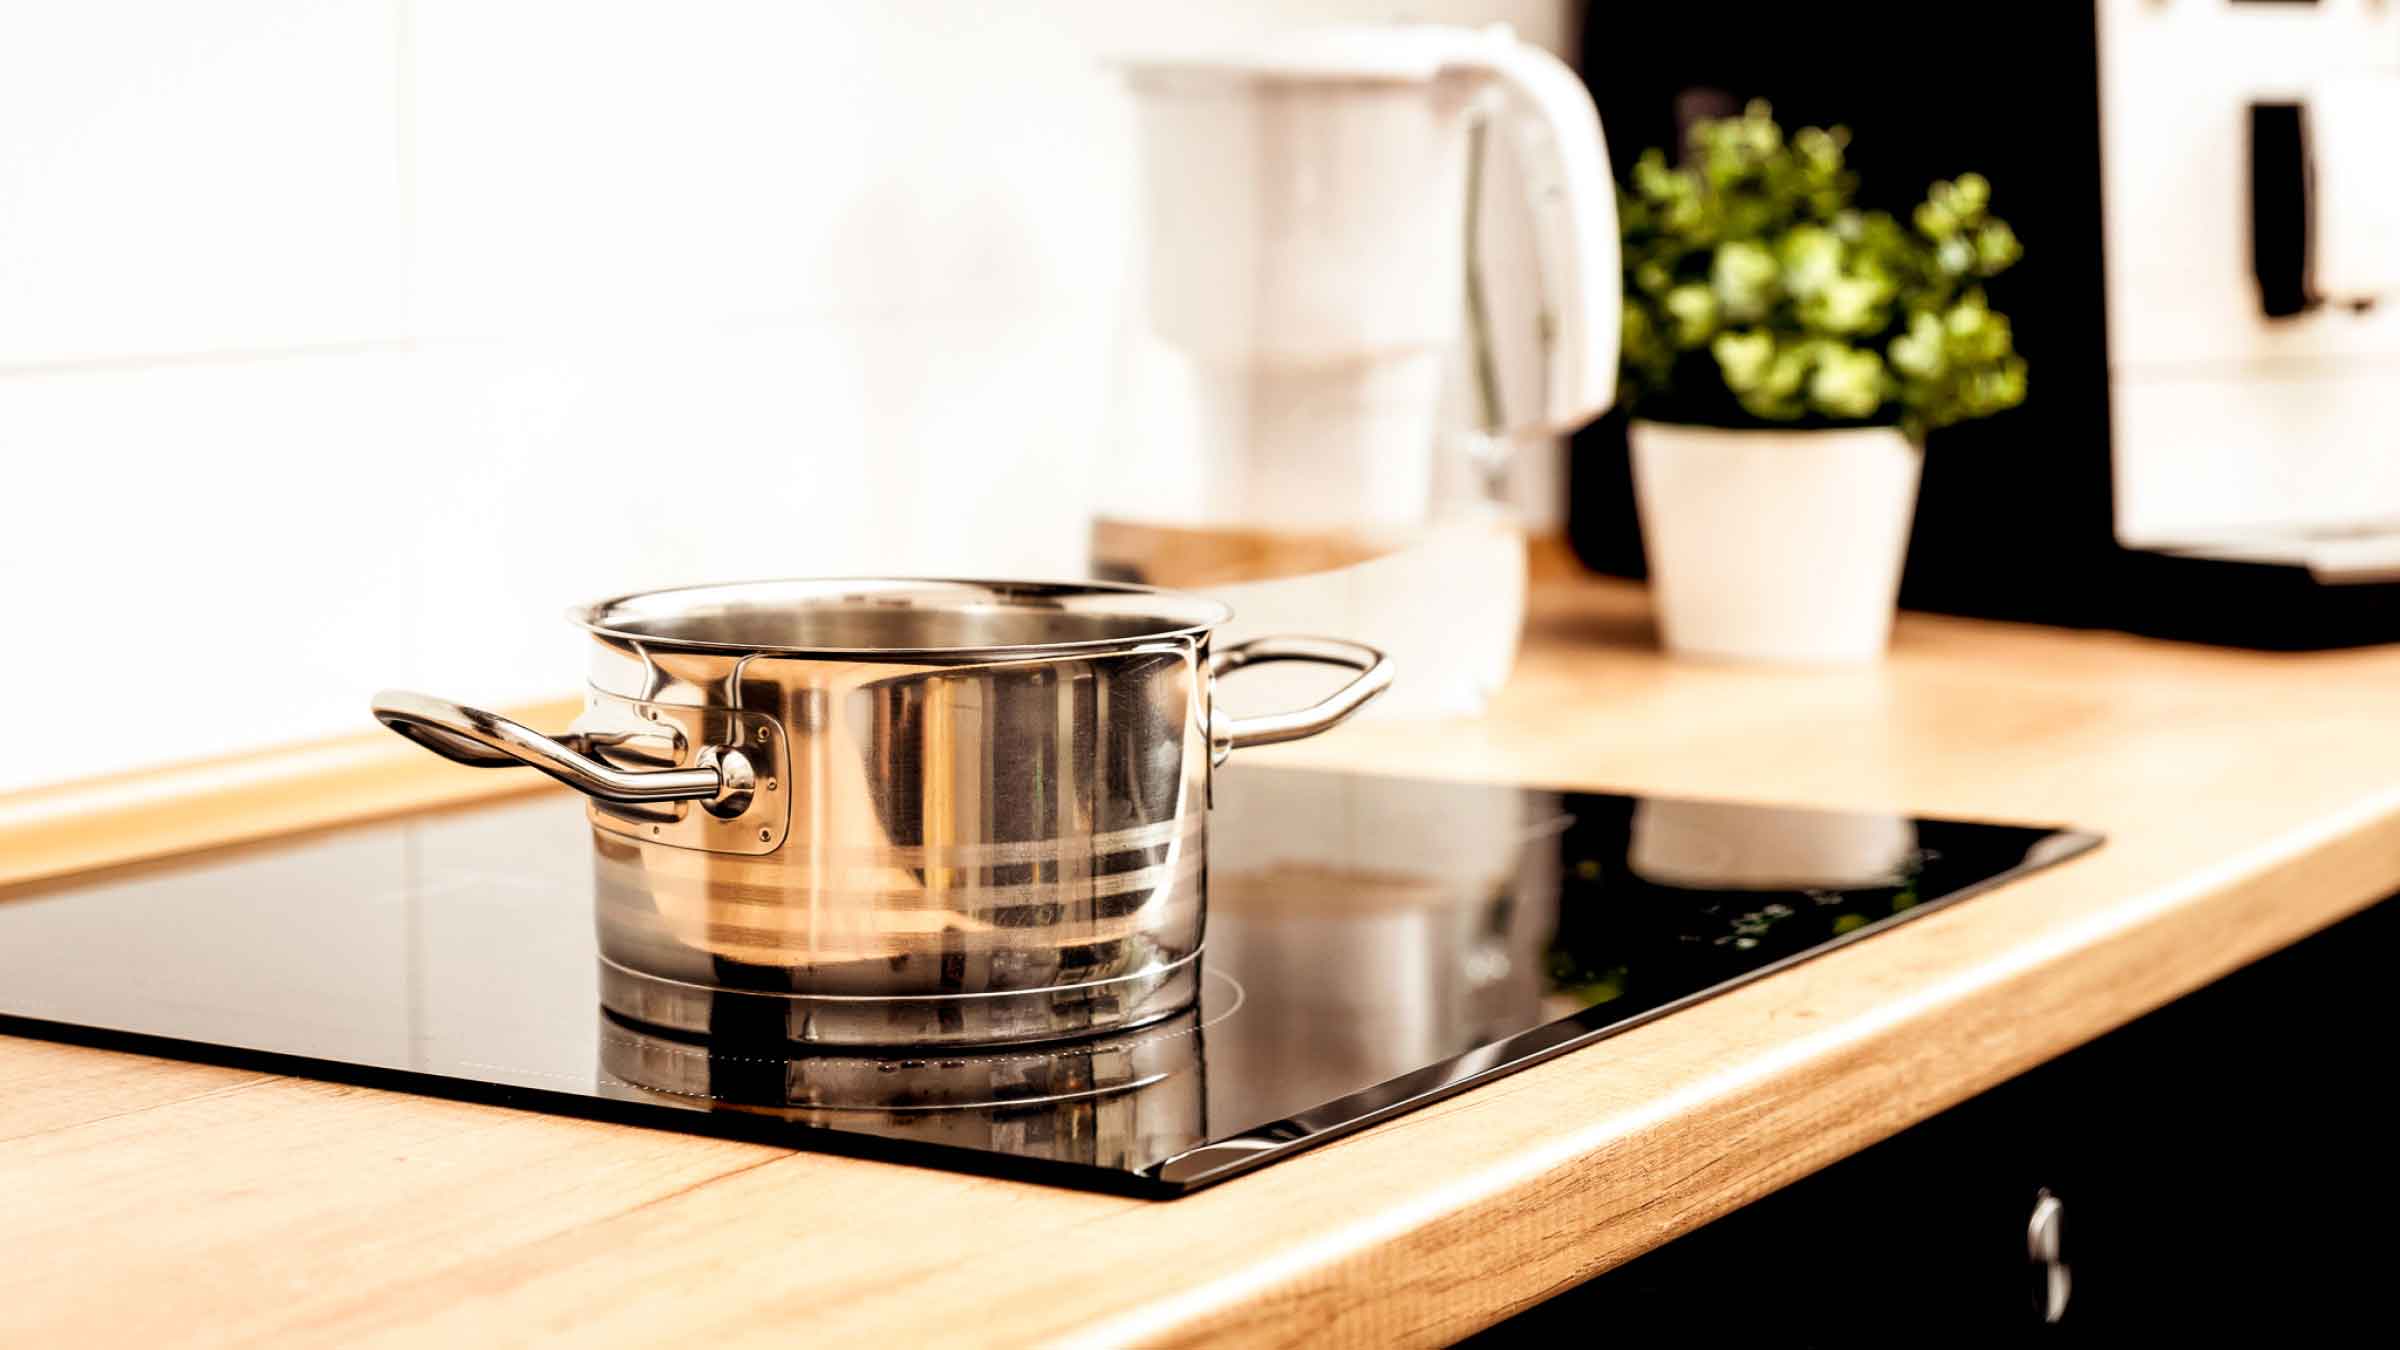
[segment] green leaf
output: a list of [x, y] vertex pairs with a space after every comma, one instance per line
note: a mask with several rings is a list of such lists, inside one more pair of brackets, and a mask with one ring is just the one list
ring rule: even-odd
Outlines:
[[1717, 303], [1728, 320], [1749, 321], [1763, 316], [1776, 296], [1776, 284], [1779, 270], [1772, 254], [1761, 244], [1746, 240], [1736, 240], [1721, 245], [1715, 252], [1709, 275]]
[[1941, 374], [1947, 363], [1944, 340], [1944, 325], [1940, 319], [1929, 313], [1920, 312], [1911, 316], [1909, 330], [1892, 340], [1888, 350], [1892, 367], [1904, 376], [1928, 381]]
[[1872, 413], [1885, 399], [1885, 366], [1880, 356], [1874, 351], [1831, 346], [1822, 352], [1809, 384], [1809, 400], [1816, 409], [1839, 418], [1862, 418]]
[[1711, 345], [1710, 351], [1722, 370], [1726, 386], [1738, 394], [1758, 389], [1764, 381], [1770, 364], [1775, 357], [1776, 343], [1772, 334], [1759, 331], [1720, 334]]
[[2026, 370], [2006, 318], [1990, 308], [1980, 284], [2019, 262], [2024, 246], [2004, 220], [1990, 215], [1993, 185], [1974, 172], [1929, 184], [1920, 203], [1902, 215], [1858, 208], [1846, 129], [1805, 127], [1786, 134], [1766, 104], [1753, 102], [1738, 115], [1694, 124], [1681, 165], [1656, 148], [1636, 156], [1618, 200], [1624, 264], [1623, 389], [1634, 410], [1705, 423], [1900, 424], [1913, 433], [2014, 407], [2027, 396]]
[[1687, 349], [1704, 345], [1715, 332], [1718, 314], [1717, 300], [1710, 288], [1696, 283], [1688, 283], [1673, 288], [1664, 296], [1663, 307], [1674, 322], [1673, 339], [1676, 346]]

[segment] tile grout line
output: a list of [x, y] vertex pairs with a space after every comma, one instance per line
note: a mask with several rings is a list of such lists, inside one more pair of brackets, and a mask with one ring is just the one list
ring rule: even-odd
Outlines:
[[415, 0], [390, 0], [393, 44], [393, 154], [399, 217], [397, 223], [399, 304], [402, 328], [413, 341], [417, 333], [419, 240], [418, 153], [416, 130], [418, 79]]

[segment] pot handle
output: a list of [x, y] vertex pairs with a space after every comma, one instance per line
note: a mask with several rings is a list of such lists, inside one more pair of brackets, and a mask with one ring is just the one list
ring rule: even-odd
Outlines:
[[1284, 636], [1251, 639], [1213, 654], [1211, 676], [1218, 679], [1250, 666], [1278, 662], [1305, 662], [1338, 666], [1359, 672], [1358, 676], [1318, 703], [1295, 711], [1236, 717], [1212, 717], [1212, 739], [1215, 758], [1220, 761], [1232, 750], [1305, 738], [1327, 730], [1344, 721], [1390, 686], [1394, 673], [1388, 656], [1371, 646], [1339, 639]]
[[372, 706], [375, 717], [392, 731], [443, 757], [474, 767], [531, 766], [594, 799], [624, 805], [693, 800], [721, 819], [737, 816], [747, 810], [756, 789], [756, 770], [748, 757], [739, 749], [711, 746], [701, 748], [692, 767], [625, 771], [589, 755], [586, 738], [572, 733], [554, 739], [494, 713], [403, 690], [376, 694]]

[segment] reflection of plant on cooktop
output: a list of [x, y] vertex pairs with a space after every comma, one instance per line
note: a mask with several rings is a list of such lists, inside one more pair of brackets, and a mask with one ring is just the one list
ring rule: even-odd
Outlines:
[[1586, 1006], [1612, 1004], [1631, 1010], [1672, 999], [1780, 960], [1915, 907], [1925, 895], [1926, 870], [1939, 864], [1940, 851], [1919, 846], [1896, 860], [1888, 878], [1875, 884], [1839, 887], [1719, 888], [1665, 883], [1644, 877], [1629, 866], [1623, 812], [1588, 798], [1574, 802], [1574, 823], [1561, 835], [1561, 881], [1557, 925], [1546, 957], [1551, 991]]

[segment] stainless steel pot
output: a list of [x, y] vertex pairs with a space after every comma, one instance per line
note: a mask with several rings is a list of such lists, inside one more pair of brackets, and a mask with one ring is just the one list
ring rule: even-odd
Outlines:
[[[493, 714], [416, 693], [379, 694], [374, 713], [391, 729], [461, 764], [538, 768], [590, 797], [603, 1006], [648, 1025], [708, 1035], [770, 1035], [805, 1044], [928, 1044], [1008, 1041], [1097, 1032], [1165, 1016], [1193, 1002], [1205, 911], [1205, 821], [1211, 766], [1234, 748], [1311, 736], [1342, 721], [1389, 685], [1389, 663], [1374, 649], [1332, 639], [1262, 638], [1211, 654], [1208, 635], [1230, 615], [1215, 601], [1132, 586], [878, 579], [762, 582], [651, 592], [600, 602], [569, 615], [595, 639], [585, 711], [566, 734], [552, 738]], [[1211, 680], [1251, 665], [1288, 660], [1340, 665], [1357, 676], [1316, 706], [1252, 718], [1211, 713]]]

